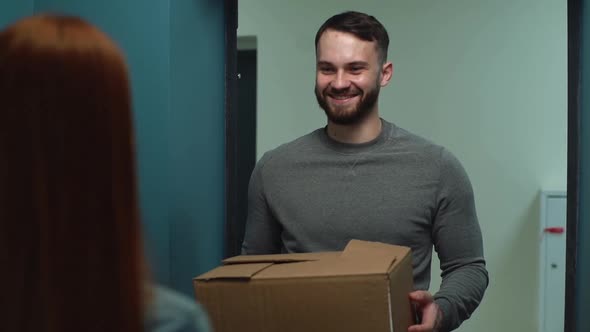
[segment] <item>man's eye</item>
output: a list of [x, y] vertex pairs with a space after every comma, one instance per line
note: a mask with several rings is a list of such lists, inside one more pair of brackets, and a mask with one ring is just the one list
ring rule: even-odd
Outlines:
[[363, 69], [363, 67], [351, 67], [350, 70], [353, 73], [360, 73]]
[[326, 73], [333, 73], [336, 71], [332, 68], [325, 67], [323, 68], [318, 69], [321, 71], [319, 72]]

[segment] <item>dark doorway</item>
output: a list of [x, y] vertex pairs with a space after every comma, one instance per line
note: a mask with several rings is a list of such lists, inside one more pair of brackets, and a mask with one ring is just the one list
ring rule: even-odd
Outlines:
[[240, 254], [244, 233], [247, 214], [247, 195], [249, 180], [256, 161], [256, 109], [257, 101], [256, 97], [257, 91], [257, 52], [251, 38], [246, 39], [245, 49], [240, 49], [245, 42], [238, 37], [237, 66], [237, 83], [236, 112], [234, 116], [236, 134], [234, 160], [235, 164], [234, 168], [235, 185], [228, 189], [234, 191], [232, 195], [235, 199], [231, 213], [228, 217], [231, 227], [232, 236], [226, 238], [226, 257], [234, 256]]

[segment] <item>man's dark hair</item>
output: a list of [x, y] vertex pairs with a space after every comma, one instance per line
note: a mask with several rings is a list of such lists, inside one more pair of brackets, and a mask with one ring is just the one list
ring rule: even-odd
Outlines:
[[319, 40], [324, 32], [327, 30], [333, 30], [352, 34], [362, 40], [371, 42], [375, 41], [381, 63], [385, 62], [387, 58], [387, 53], [389, 42], [388, 33], [382, 24], [374, 17], [363, 13], [352, 11], [348, 11], [331, 17], [321, 26], [316, 34], [315, 40], [316, 54]]

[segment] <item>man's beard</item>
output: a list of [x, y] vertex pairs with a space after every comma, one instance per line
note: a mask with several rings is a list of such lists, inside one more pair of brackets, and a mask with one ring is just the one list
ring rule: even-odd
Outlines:
[[[330, 90], [326, 89], [320, 92], [318, 89], [316, 83], [315, 92], [316, 98], [320, 107], [322, 108], [330, 121], [336, 124], [345, 125], [349, 125], [358, 123], [365, 119], [372, 111], [377, 102], [380, 89], [380, 85], [376, 83], [374, 87], [367, 91], [359, 90], [360, 101], [358, 101], [356, 105], [345, 105], [346, 109], [338, 109], [341, 107], [335, 106], [336, 107], [330, 105], [327, 100]], [[349, 93], [348, 92], [336, 93], [330, 93], [334, 95]], [[347, 109], [353, 107], [352, 111]]]

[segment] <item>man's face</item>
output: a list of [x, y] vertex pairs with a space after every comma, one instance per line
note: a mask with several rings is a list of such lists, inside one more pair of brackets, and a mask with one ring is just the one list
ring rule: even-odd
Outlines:
[[317, 47], [316, 66], [316, 81], [315, 92], [319, 105], [323, 109], [331, 122], [338, 124], [352, 124], [357, 123], [376, 110], [376, 106], [380, 88], [388, 83], [391, 76], [391, 63], [382, 65], [379, 60], [379, 56], [375, 42], [364, 41], [351, 34], [332, 30], [326, 30], [319, 39]]

